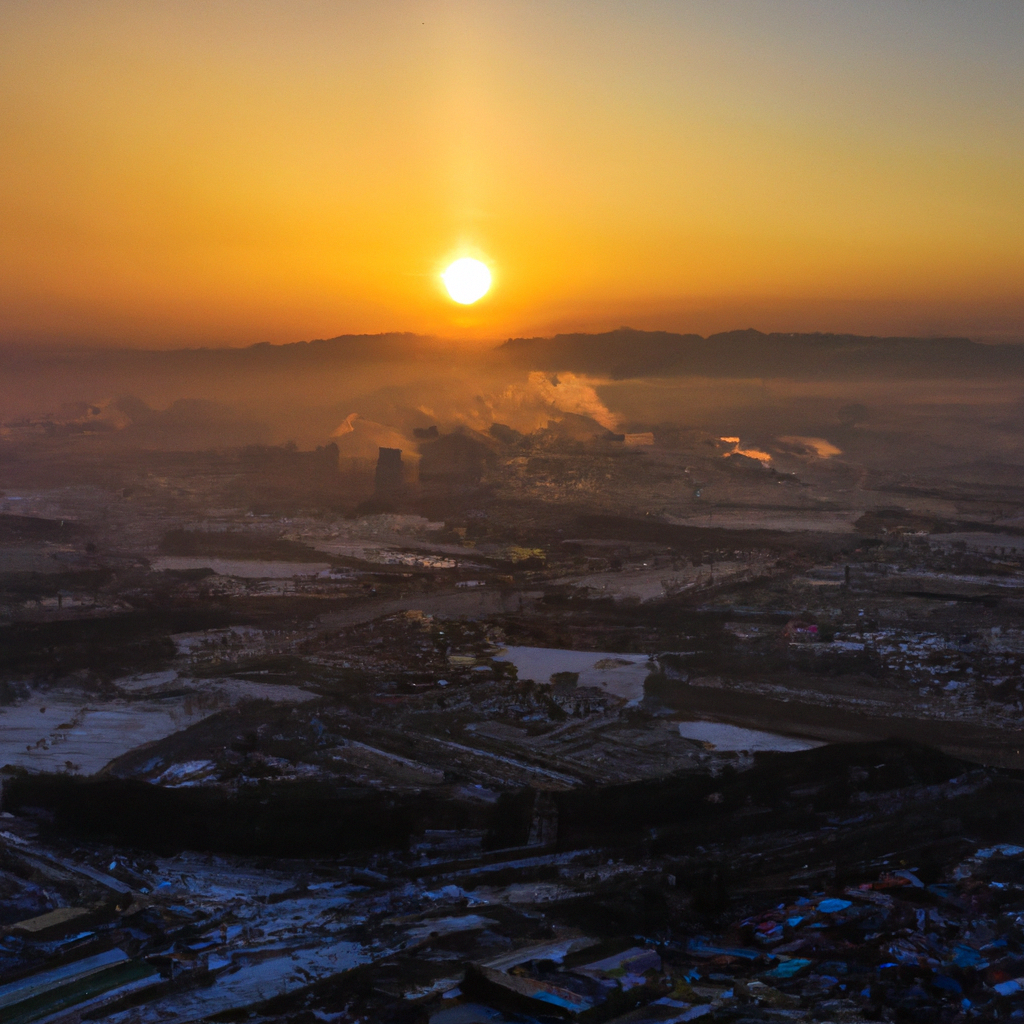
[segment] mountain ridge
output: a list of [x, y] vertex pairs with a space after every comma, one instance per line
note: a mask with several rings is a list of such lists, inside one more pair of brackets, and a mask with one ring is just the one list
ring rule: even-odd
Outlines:
[[1024, 345], [986, 345], [964, 337], [870, 336], [822, 332], [804, 333], [764, 333], [751, 328], [706, 336], [621, 328], [598, 334], [570, 333], [547, 338], [510, 338], [497, 349], [508, 361], [538, 369], [608, 375], [615, 379], [648, 376], [798, 377], [837, 374], [890, 372], [913, 377], [961, 375], [975, 376], [1006, 372], [1024, 372]]

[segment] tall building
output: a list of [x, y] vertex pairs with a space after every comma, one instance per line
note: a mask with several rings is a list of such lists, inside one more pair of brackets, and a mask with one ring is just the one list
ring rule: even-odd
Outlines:
[[393, 497], [402, 492], [404, 484], [403, 475], [402, 450], [394, 448], [380, 447], [375, 474], [375, 497]]

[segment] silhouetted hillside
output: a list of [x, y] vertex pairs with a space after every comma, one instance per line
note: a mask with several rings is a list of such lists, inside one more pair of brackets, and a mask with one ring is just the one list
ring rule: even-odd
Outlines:
[[620, 379], [644, 376], [795, 377], [896, 375], [913, 378], [979, 376], [1024, 371], [1024, 346], [988, 346], [962, 338], [886, 338], [831, 334], [765, 334], [752, 329], [721, 333], [704, 338], [698, 335], [651, 332], [622, 328], [602, 334], [568, 334], [547, 338], [520, 338], [507, 340], [499, 351], [516, 365], [536, 369], [605, 375]]

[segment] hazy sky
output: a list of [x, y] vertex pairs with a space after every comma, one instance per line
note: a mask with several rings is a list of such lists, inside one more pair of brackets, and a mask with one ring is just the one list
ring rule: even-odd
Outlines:
[[[1024, 335], [1024, 2], [859, 0], [648, 2], [405, 2], [4, 0], [0, 7], [0, 337], [65, 337], [147, 344], [254, 343], [393, 329], [485, 338], [621, 325], [701, 331], [742, 327]], [[457, 307], [445, 296], [437, 275], [453, 257], [482, 257], [495, 272], [492, 293], [475, 307]]]

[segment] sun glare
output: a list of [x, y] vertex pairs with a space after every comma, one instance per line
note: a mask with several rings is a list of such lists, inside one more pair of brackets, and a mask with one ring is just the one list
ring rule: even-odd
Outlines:
[[467, 257], [454, 261], [441, 276], [450, 297], [456, 302], [466, 305], [476, 302], [488, 292], [491, 284], [491, 273], [485, 264], [478, 260]]

